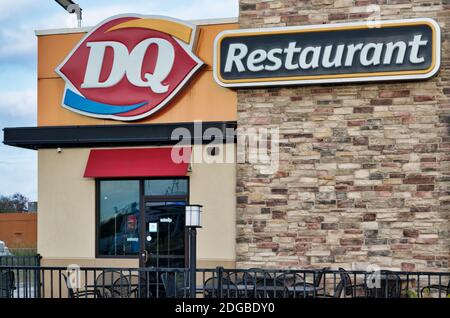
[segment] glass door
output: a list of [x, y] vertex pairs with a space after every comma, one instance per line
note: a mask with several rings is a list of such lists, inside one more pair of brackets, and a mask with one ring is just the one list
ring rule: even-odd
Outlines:
[[185, 241], [185, 200], [157, 201], [153, 199], [146, 199], [144, 203], [144, 214], [143, 245], [143, 250], [141, 260], [141, 266], [147, 267], [168, 268], [181, 268], [185, 267], [185, 250], [186, 246]]
[[188, 191], [189, 187], [189, 183], [188, 178], [156, 178], [142, 181], [141, 219], [144, 221], [140, 223], [140, 266], [145, 267], [168, 268], [184, 268], [187, 243], [185, 245], [185, 208], [189, 195]]

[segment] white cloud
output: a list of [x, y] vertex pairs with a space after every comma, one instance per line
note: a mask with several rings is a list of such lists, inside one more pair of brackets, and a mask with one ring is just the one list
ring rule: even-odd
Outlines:
[[10, 19], [15, 16], [19, 17], [24, 15], [25, 13], [34, 12], [32, 11], [42, 5], [42, 1], [18, 0], [0, 0], [0, 22], [3, 20]]
[[118, 14], [131, 13], [137, 13], [154, 12], [154, 9], [151, 4], [144, 5], [128, 4], [122, 5], [110, 5], [99, 7], [89, 8], [89, 7], [83, 10], [83, 26], [93, 26], [106, 19], [110, 17]]
[[185, 6], [181, 8], [177, 8], [173, 7], [167, 12], [167, 15], [177, 17], [181, 19], [200, 19], [215, 18], [219, 18], [238, 17], [238, 0], [223, 0], [219, 1], [203, 0], [196, 0], [194, 1], [187, 1]]
[[33, 36], [33, 31], [23, 25], [22, 27], [16, 28], [7, 28], [0, 31], [0, 58], [4, 59], [5, 58], [11, 57], [15, 59], [19, 57], [30, 57], [34, 54], [36, 54], [36, 42]]
[[30, 150], [10, 147], [1, 145], [0, 148], [0, 174], [2, 177], [0, 180], [0, 195], [11, 195], [17, 192], [21, 192], [32, 200], [37, 200], [37, 152]]
[[163, 7], [155, 1], [149, 1], [134, 3], [107, 5], [95, 7], [89, 7], [83, 8], [83, 26], [92, 26], [97, 24], [103, 20], [117, 14], [132, 13], [138, 13], [152, 15], [164, 15], [182, 19], [200, 19], [226, 17], [237, 17], [238, 13], [238, 0], [223, 0], [219, 1], [209, 0], [193, 0], [189, 1], [181, 1], [171, 6]]
[[37, 29], [41, 29], [64, 28], [76, 26], [76, 19], [75, 15], [64, 14], [64, 10], [61, 14], [57, 13], [46, 17], [41, 16], [37, 19], [26, 21], [19, 21], [16, 24], [6, 23], [0, 28], [0, 60], [6, 61], [10, 63], [18, 62], [20, 63], [32, 61], [34, 63], [36, 59], [37, 51], [37, 40], [34, 31]]
[[0, 91], [0, 116], [27, 117], [29, 118], [36, 117], [37, 99], [36, 89], [28, 89], [21, 91], [8, 91], [4, 92]]

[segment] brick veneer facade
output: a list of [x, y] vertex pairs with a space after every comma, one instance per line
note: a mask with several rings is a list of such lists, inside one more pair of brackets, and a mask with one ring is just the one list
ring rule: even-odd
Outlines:
[[240, 128], [257, 127], [280, 127], [280, 168], [277, 174], [263, 177], [251, 164], [239, 164], [237, 190], [237, 267], [321, 268], [325, 266], [353, 268], [356, 263], [361, 266], [370, 263], [386, 268], [406, 270], [439, 270], [448, 271], [450, 242], [449, 227], [450, 195], [450, 0], [416, 1], [394, 0], [366, 1], [342, 0], [288, 0], [280, 1], [240, 0], [240, 28], [266, 27], [360, 21], [367, 17], [366, 6], [372, 3], [380, 4], [382, 19], [425, 17], [433, 18], [440, 24], [442, 33], [442, 60], [440, 72], [433, 79], [416, 82], [396, 82], [309, 86], [262, 89], [239, 89], [238, 94], [238, 124]]

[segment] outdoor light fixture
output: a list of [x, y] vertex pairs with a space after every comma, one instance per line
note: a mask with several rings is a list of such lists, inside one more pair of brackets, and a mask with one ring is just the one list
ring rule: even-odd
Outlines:
[[185, 210], [185, 225], [189, 232], [189, 267], [190, 297], [195, 299], [196, 295], [196, 246], [197, 228], [201, 228], [201, 219], [202, 205], [186, 205]]
[[185, 208], [186, 217], [185, 224], [186, 227], [195, 228], [201, 228], [201, 218], [202, 206], [200, 205], [187, 205]]
[[81, 27], [82, 15], [82, 10], [79, 5], [75, 3], [71, 0], [54, 0], [60, 5], [68, 12], [71, 13], [76, 13], [77, 17], [78, 25], [79, 29]]

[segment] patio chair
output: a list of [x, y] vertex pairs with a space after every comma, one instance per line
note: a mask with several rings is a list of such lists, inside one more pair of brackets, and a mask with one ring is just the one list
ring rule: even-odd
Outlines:
[[[302, 291], [302, 289], [305, 285], [301, 283], [300, 283], [296, 286], [294, 286], [300, 288], [295, 292], [297, 293], [292, 293], [294, 297], [304, 297], [308, 298], [308, 297], [329, 298], [340, 298], [342, 297], [342, 293], [348, 283], [347, 284], [347, 279], [342, 279], [341, 277], [341, 279], [335, 287], [334, 289], [334, 293], [331, 295], [326, 293], [325, 289], [321, 289], [320, 292], [319, 292], [315, 294], [310, 292], [306, 293]], [[318, 285], [313, 287], [315, 287], [320, 286], [320, 282]], [[309, 285], [310, 287], [314, 285]]]
[[[316, 273], [316, 271], [313, 275], [313, 281], [312, 283], [306, 282], [305, 283], [306, 286], [315, 287], [317, 288], [320, 287], [322, 281], [323, 275], [324, 277], [324, 272], [330, 269], [329, 267], [325, 267]], [[306, 277], [305, 278], [306, 280]]]
[[16, 289], [15, 284], [15, 276], [13, 271], [8, 269], [6, 270], [1, 270], [0, 273], [0, 298], [13, 298], [14, 296], [14, 290]]
[[288, 287], [293, 286], [299, 283], [305, 283], [304, 276], [298, 273], [284, 273], [276, 277], [276, 280], [282, 283], [286, 286]]
[[[315, 278], [314, 278], [312, 286], [316, 287], [320, 287], [321, 283], [326, 271], [330, 269], [329, 267], [324, 267], [323, 269], [316, 274], [315, 273]], [[309, 284], [308, 282], [307, 284]]]
[[439, 295], [437, 296], [441, 297], [445, 298], [450, 296], [450, 278], [446, 287], [445, 285], [433, 284], [429, 285], [422, 288], [421, 293], [421, 298], [424, 298], [424, 294], [427, 293], [428, 293], [428, 297], [433, 291]]
[[63, 277], [67, 287], [68, 291], [68, 297], [71, 298], [102, 298], [99, 294], [96, 289], [90, 290], [87, 289], [83, 290], [79, 290], [78, 288], [74, 288], [69, 281], [69, 277], [64, 274], [61, 274]]
[[326, 297], [325, 292], [321, 286], [323, 276], [325, 271], [329, 270], [329, 267], [326, 267], [321, 270], [313, 275], [313, 281], [314, 282], [310, 283], [303, 280], [298, 282], [294, 285], [294, 291], [290, 293], [295, 297], [297, 296], [301, 296], [312, 297], [310, 296], [319, 297]]
[[262, 278], [257, 281], [255, 288], [255, 298], [287, 298], [289, 295], [288, 285], [287, 287], [284, 282], [275, 278]]
[[151, 298], [153, 297], [153, 293], [150, 289], [150, 284], [147, 283], [147, 280], [143, 273], [138, 273], [140, 274], [129, 275], [126, 277], [129, 283], [130, 287], [129, 294], [129, 298]]
[[104, 270], [99, 274], [95, 280], [95, 290], [101, 298], [119, 298], [120, 291], [118, 285], [116, 292], [114, 286], [117, 281], [119, 286], [120, 282], [120, 279], [125, 275], [119, 271], [113, 270]]
[[353, 284], [350, 276], [346, 270], [342, 268], [339, 268], [339, 273], [344, 290], [344, 296], [351, 296], [354, 298], [359, 298], [360, 296], [361, 295], [357, 295], [357, 291], [362, 289], [363, 291], [364, 289], [364, 298], [368, 293], [367, 286], [365, 283], [361, 284]]
[[130, 298], [132, 287], [129, 280], [129, 275], [123, 275], [123, 273], [120, 277], [115, 280], [110, 290], [112, 298]]
[[333, 294], [331, 295], [326, 293], [326, 291], [324, 290], [319, 294], [315, 295], [321, 298], [340, 298], [342, 297], [342, 293], [348, 285], [348, 281], [347, 277], [342, 277], [338, 283], [339, 284], [335, 285]]
[[[219, 293], [219, 283], [220, 281], [218, 277], [211, 277], [205, 281], [203, 289], [204, 297], [207, 298], [219, 298], [220, 294]], [[226, 277], [222, 277], [221, 282], [222, 287], [222, 291], [221, 298], [238, 298], [239, 292], [237, 286], [231, 280]]]
[[[147, 281], [142, 275], [126, 274], [120, 272], [116, 272], [112, 274], [112, 278], [117, 277], [113, 283], [111, 287], [107, 286], [103, 294], [111, 298], [148, 298], [153, 295], [149, 288]], [[102, 288], [97, 288], [99, 292]], [[103, 281], [104, 277], [101, 278]], [[106, 276], [111, 276], [107, 274]]]
[[245, 270], [240, 281], [237, 282], [240, 284], [255, 285], [258, 280], [261, 279], [272, 279], [272, 277], [269, 272], [265, 271], [264, 269], [258, 268], [251, 268]]
[[344, 290], [345, 286], [345, 280], [343, 280], [341, 279], [334, 290], [334, 294], [332, 295], [325, 295], [325, 297], [340, 298], [342, 297], [342, 291]]
[[166, 298], [180, 298], [189, 297], [190, 291], [188, 288], [188, 276], [183, 272], [166, 272], [161, 275], [161, 279], [164, 287], [165, 293]]
[[240, 270], [232, 274], [227, 273], [225, 277], [227, 277], [230, 281], [234, 282], [238, 286], [240, 286], [239, 295], [240, 297], [249, 298], [256, 298], [255, 291], [255, 286], [259, 280], [264, 279], [272, 280], [270, 273], [263, 269], [259, 268], [250, 268], [248, 269]]

